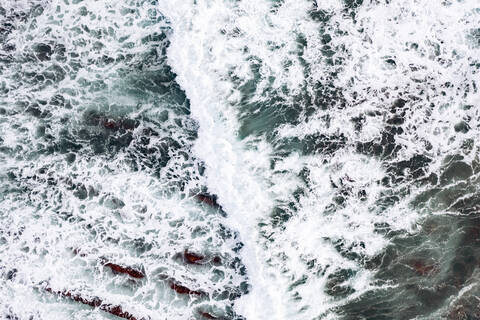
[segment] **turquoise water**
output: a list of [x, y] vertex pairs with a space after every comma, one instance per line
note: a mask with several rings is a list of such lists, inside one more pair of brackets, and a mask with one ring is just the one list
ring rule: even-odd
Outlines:
[[479, 263], [478, 183], [480, 168], [477, 139], [479, 127], [478, 96], [480, 5], [474, 0], [445, 0], [434, 4], [426, 0], [330, 0], [320, 1], [138, 0], [106, 1], [84, 0], [5, 0], [0, 6], [0, 315], [9, 319], [479, 319], [478, 295]]

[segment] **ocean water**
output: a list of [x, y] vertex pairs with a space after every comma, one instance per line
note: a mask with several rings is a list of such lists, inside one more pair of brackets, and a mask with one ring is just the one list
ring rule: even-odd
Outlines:
[[480, 93], [480, 1], [471, 0], [1, 0], [0, 5], [0, 319], [164, 319], [309, 320], [332, 319], [480, 319]]

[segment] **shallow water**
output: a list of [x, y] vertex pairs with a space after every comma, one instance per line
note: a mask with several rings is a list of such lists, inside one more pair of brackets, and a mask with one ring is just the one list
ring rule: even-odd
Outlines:
[[480, 235], [478, 212], [480, 206], [478, 140], [479, 129], [480, 5], [477, 0], [444, 0], [434, 4], [426, 0], [131, 0], [113, 1], [75, 0], [5, 0], [0, 9], [0, 315], [9, 319], [479, 319]]

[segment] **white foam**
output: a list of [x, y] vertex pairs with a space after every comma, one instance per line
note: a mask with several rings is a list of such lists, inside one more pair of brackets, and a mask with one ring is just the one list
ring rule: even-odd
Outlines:
[[[167, 57], [190, 101], [192, 115], [200, 126], [193, 152], [206, 165], [206, 180], [197, 171], [199, 164], [175, 153], [158, 178], [131, 170], [124, 152], [113, 161], [106, 157], [81, 154], [72, 166], [66, 165], [62, 155], [41, 156], [39, 160], [7, 158], [1, 170], [17, 170], [18, 185], [9, 182], [1, 188], [26, 188], [26, 194], [13, 193], [3, 198], [0, 206], [7, 242], [1, 244], [2, 273], [17, 267], [18, 277], [0, 289], [13, 312], [26, 317], [38, 311], [43, 318], [101, 318], [99, 311], [79, 311], [79, 307], [38, 293], [32, 288], [45, 279], [58, 289], [71, 288], [107, 299], [139, 314], [172, 319], [193, 318], [200, 301], [177, 298], [160, 279], [166, 274], [193, 288], [214, 292], [239, 285], [245, 279], [227, 267], [219, 267], [226, 276], [218, 280], [203, 269], [180, 265], [171, 257], [189, 247], [229, 255], [237, 240], [244, 242], [240, 255], [246, 267], [251, 292], [234, 302], [236, 311], [249, 319], [311, 319], [322, 314], [334, 319], [331, 309], [372, 289], [372, 274], [355, 261], [342, 256], [332, 243], [339, 241], [359, 255], [370, 257], [382, 250], [389, 242], [375, 231], [375, 223], [387, 222], [393, 230], [411, 229], [420, 215], [408, 205], [418, 191], [412, 186], [411, 194], [385, 210], [376, 205], [386, 189], [379, 182], [386, 172], [380, 160], [354, 153], [352, 144], [330, 157], [322, 155], [306, 156], [294, 152], [284, 159], [273, 158], [274, 150], [263, 136], [239, 140], [241, 101], [245, 94], [231, 80], [243, 85], [255, 77], [250, 67], [256, 62], [261, 77], [251, 101], [269, 101], [263, 90], [271, 89], [289, 104], [302, 89], [314, 96], [319, 83], [324, 83], [332, 71], [337, 73], [334, 83], [341, 90], [347, 105], [345, 109], [333, 102], [330, 110], [318, 110], [307, 122], [275, 128], [278, 138], [297, 137], [301, 139], [313, 134], [344, 135], [348, 143], [373, 141], [381, 135], [391, 105], [399, 96], [407, 100], [405, 131], [394, 138], [403, 147], [397, 160], [408, 159], [415, 154], [425, 154], [435, 159], [431, 169], [439, 168], [443, 157], [478, 132], [456, 134], [452, 125], [469, 116], [472, 128], [478, 126], [478, 108], [464, 109], [463, 105], [479, 103], [478, 92], [473, 87], [479, 76], [471, 65], [477, 62], [478, 40], [472, 39], [472, 26], [479, 23], [478, 3], [474, 0], [434, 6], [427, 0], [393, 0], [388, 4], [364, 1], [353, 18], [345, 12], [343, 0], [316, 1], [317, 6], [332, 16], [323, 29], [309, 17], [312, 1], [286, 0], [275, 6], [268, 0], [222, 1], [161, 0], [159, 4], [114, 1], [70, 3], [54, 0], [43, 6], [47, 13], [38, 17], [36, 24], [22, 26], [7, 37], [15, 46], [15, 63], [0, 76], [11, 91], [0, 103], [10, 106], [20, 100], [48, 99], [61, 90], [77, 102], [71, 112], [60, 108], [51, 110], [54, 119], [71, 118], [71, 126], [81, 126], [80, 114], [87, 108], [119, 114], [156, 116], [166, 108], [153, 93], [137, 96], [125, 89], [129, 72], [142, 63], [142, 53], [149, 48], [140, 41], [145, 34], [167, 26], [165, 21], [154, 23], [148, 18], [159, 10], [168, 17], [172, 32]], [[73, 73], [71, 64], [61, 64], [70, 74], [54, 86], [20, 85], [15, 81], [17, 72], [43, 72], [49, 62], [23, 62], [23, 56], [38, 41], [62, 43], [68, 51], [77, 50], [80, 69]], [[27, 123], [31, 118], [18, 113], [13, 120], [0, 123], [2, 145], [22, 154], [32, 152], [37, 143], [45, 143], [33, 132], [42, 121]], [[240, 237], [224, 240], [216, 234], [224, 221], [184, 196], [206, 185], [228, 214], [227, 223]], [[98, 256], [111, 256], [128, 265], [141, 265], [149, 277], [141, 287], [130, 286], [125, 280], [102, 271]], [[342, 301], [324, 293], [331, 274], [347, 268], [356, 274], [344, 284], [355, 289], [355, 293]], [[322, 33], [333, 36], [330, 45], [344, 61], [329, 67], [323, 54]], [[364, 190], [367, 196], [364, 202], [352, 196], [330, 213], [327, 207], [333, 203], [340, 187], [353, 194]], [[135, 56], [127, 65], [103, 66], [88, 61], [119, 54]], [[189, 151], [189, 143], [172, 118], [160, 130], [185, 144]], [[293, 216], [279, 227], [273, 225], [270, 216], [275, 207], [285, 208]], [[96, 190], [99, 194], [83, 201], [74, 195], [73, 184], [82, 184]], [[107, 89], [91, 92], [79, 84], [80, 79], [105, 81]], [[83, 30], [84, 26], [106, 32], [102, 50], [95, 49], [96, 37]], [[134, 239], [154, 247], [146, 254], [137, 254], [130, 246]], [[94, 252], [86, 258], [70, 257], [71, 248], [79, 245]], [[191, 176], [183, 196], [170, 191], [182, 179], [177, 176]], [[307, 41], [302, 57], [311, 68], [307, 77], [298, 53], [300, 35]], [[287, 209], [293, 193], [300, 188], [307, 192], [296, 200], [297, 210]], [[360, 131], [348, 119], [370, 113]], [[310, 171], [307, 183], [297, 177], [304, 167]], [[190, 131], [197, 126], [184, 116], [179, 118]], [[33, 4], [22, 0], [14, 10], [27, 10]], [[58, 217], [63, 211], [81, 219], [65, 220]], [[209, 305], [223, 309], [229, 302], [209, 301]], [[62, 126], [47, 129], [52, 135], [60, 135]], [[77, 13], [83, 5], [89, 13], [83, 17]], [[49, 177], [59, 185], [46, 188]], [[385, 62], [387, 58], [395, 60], [396, 68]], [[152, 138], [151, 145], [161, 143], [161, 138]], [[433, 146], [427, 151], [426, 140]], [[118, 200], [126, 204], [119, 209]], [[134, 136], [142, 135], [139, 127]]]
[[[184, 319], [198, 316], [198, 307], [218, 308], [220, 315], [229, 303], [227, 299], [189, 298], [184, 295], [176, 295], [165, 278], [173, 279], [193, 290], [204, 290], [212, 295], [237, 290], [244, 279], [228, 264], [233, 258], [234, 236], [221, 236], [227, 233], [215, 211], [204, 208], [190, 198], [190, 191], [197, 191], [205, 185], [199, 172], [201, 164], [189, 154], [196, 125], [187, 115], [175, 111], [181, 102], [168, 101], [157, 93], [139, 90], [142, 94], [132, 94], [129, 86], [140, 85], [134, 81], [147, 81], [144, 73], [159, 71], [161, 60], [146, 64], [143, 60], [153, 51], [162, 56], [162, 42], [143, 43], [141, 39], [166, 29], [166, 23], [154, 4], [129, 1], [80, 2], [50, 1], [43, 7], [44, 13], [8, 34], [8, 41], [13, 44], [12, 61], [1, 75], [10, 91], [0, 98], [0, 105], [7, 110], [7, 115], [0, 115], [0, 132], [3, 146], [1, 169], [2, 192], [0, 208], [2, 222], [0, 250], [1, 294], [0, 302], [12, 316], [27, 318], [32, 314], [44, 319], [95, 319], [107, 317], [106, 313], [43, 291], [40, 284], [46, 281], [54, 290], [78, 292], [82, 297], [97, 297], [132, 313], [137, 317]], [[139, 127], [131, 131], [132, 145], [112, 154], [93, 154], [89, 139], [74, 135], [83, 129], [89, 135], [106, 134], [102, 124], [85, 124], [85, 110], [92, 110], [113, 118], [144, 118]], [[157, 168], [163, 154], [157, 154], [151, 169], [146, 164], [141, 172], [132, 168], [133, 161], [141, 170], [145, 156], [136, 146], [149, 128], [157, 133], [149, 137], [148, 147], [159, 151], [166, 148], [170, 138], [180, 145], [180, 150], [168, 150], [170, 160], [161, 168]], [[48, 85], [17, 77], [26, 73], [40, 74], [53, 64], [57, 64], [68, 71], [64, 80]], [[55, 46], [63, 45], [67, 54], [65, 60], [38, 61], [33, 55], [31, 47], [40, 42]], [[77, 153], [73, 164], [65, 161], [66, 155], [59, 152], [49, 153], [45, 149], [58, 147], [66, 131], [86, 147]], [[101, 256], [115, 263], [141, 269], [147, 276], [139, 283], [134, 283], [125, 275], [116, 275], [102, 265]], [[225, 265], [188, 266], [182, 263], [181, 255], [188, 248], [200, 254], [219, 256]], [[25, 106], [15, 104], [24, 101], [49, 114], [46, 120], [25, 114]], [[70, 108], [43, 103], [59, 93], [71, 102]], [[97, 59], [105, 57], [114, 59], [121, 55], [133, 57], [126, 62], [103, 65]], [[96, 90], [82, 84], [86, 81], [104, 81], [105, 88]], [[168, 110], [168, 119], [158, 123], [159, 114]], [[77, 248], [87, 252], [85, 257], [72, 254]], [[16, 277], [7, 280], [6, 274], [17, 268]], [[102, 33], [100, 48], [94, 49], [99, 38], [94, 32]], [[42, 137], [36, 131], [43, 124], [45, 131]], [[28, 12], [30, 3], [25, 2], [24, 10]], [[79, 195], [83, 189], [88, 194]], [[124, 46], [130, 40], [132, 46]]]
[[[388, 242], [374, 232], [374, 222], [387, 222], [395, 229], [411, 229], [419, 215], [408, 207], [409, 197], [383, 213], [373, 209], [383, 189], [377, 184], [383, 174], [381, 164], [372, 159], [340, 154], [324, 166], [322, 158], [303, 159], [293, 156], [278, 165], [289, 173], [280, 178], [268, 169], [269, 148], [263, 146], [252, 155], [251, 149], [260, 139], [240, 143], [236, 137], [239, 126], [235, 106], [241, 95], [228, 81], [230, 71], [244, 83], [253, 78], [249, 65], [252, 60], [259, 61], [261, 79], [252, 101], [263, 101], [262, 90], [268, 87], [276, 89], [285, 85], [293, 96], [305, 82], [310, 86], [323, 81], [327, 72], [338, 71], [336, 86], [342, 89], [348, 105], [345, 110], [320, 111], [307, 123], [279, 128], [278, 135], [303, 137], [311, 133], [342, 134], [354, 141], [370, 141], [380, 135], [385, 118], [369, 117], [360, 133], [355, 133], [348, 119], [369, 111], [378, 111], [383, 115], [396, 98], [420, 94], [420, 101], [409, 103], [406, 128], [418, 127], [396, 137], [396, 142], [403, 147], [399, 159], [408, 159], [414, 154], [425, 152], [425, 145], [417, 143], [423, 138], [435, 143], [430, 155], [446, 154], [450, 146], [452, 122], [459, 120], [463, 113], [446, 114], [444, 110], [459, 110], [450, 108], [435, 108], [429, 121], [424, 122], [430, 102], [439, 106], [447, 100], [439, 95], [436, 86], [452, 80], [455, 87], [462, 88], [464, 80], [470, 83], [479, 77], [466, 66], [473, 52], [465, 50], [473, 47], [465, 39], [470, 22], [478, 18], [475, 1], [456, 2], [450, 6], [433, 6], [427, 1], [398, 1], [389, 4], [369, 3], [360, 6], [354, 20], [342, 11], [343, 7], [340, 1], [317, 2], [317, 6], [333, 15], [325, 28], [332, 36], [332, 48], [345, 48], [336, 54], [345, 58], [343, 65], [329, 67], [325, 65], [317, 25], [306, 16], [311, 4], [306, 1], [285, 1], [273, 10], [268, 1], [242, 1], [234, 4], [221, 1], [200, 2], [193, 5], [183, 1], [171, 1], [161, 4], [161, 9], [169, 17], [174, 31], [169, 52], [169, 60], [190, 100], [193, 114], [200, 124], [199, 137], [195, 145], [196, 154], [206, 162], [208, 186], [228, 213], [230, 225], [239, 231], [245, 246], [242, 252], [252, 287], [251, 293], [236, 303], [237, 311], [251, 319], [307, 318], [320, 314], [336, 304], [321, 291], [325, 278], [312, 280], [299, 291], [310, 310], [300, 313], [286, 290], [294, 279], [306, 273], [302, 256], [316, 257], [324, 265], [356, 269], [359, 273], [353, 285], [359, 292], [369, 289], [369, 275], [353, 263], [339, 256], [323, 238], [341, 239], [350, 244], [364, 243], [366, 248], [359, 250], [368, 256], [378, 253]], [[313, 188], [302, 201], [298, 215], [286, 224], [285, 232], [266, 226], [263, 231], [274, 243], [270, 244], [258, 234], [257, 223], [267, 218], [273, 206], [301, 184], [292, 177], [300, 170], [301, 164], [310, 168]], [[368, 196], [366, 203], [349, 203], [332, 216], [323, 216], [317, 212], [330, 201], [333, 191], [329, 186], [329, 179], [343, 179], [347, 173], [351, 178], [354, 190], [366, 189]], [[307, 40], [304, 56], [312, 71], [308, 79], [304, 79], [296, 53], [296, 34], [303, 34]], [[434, 43], [442, 42], [441, 57], [449, 59], [447, 64], [434, 56]], [[457, 106], [459, 95], [446, 88], [450, 102]], [[395, 59], [396, 69], [390, 68], [384, 61], [389, 58]], [[325, 125], [322, 115], [330, 115], [329, 126]], [[416, 41], [419, 49], [411, 50], [408, 46]], [[463, 101], [475, 99], [472, 92]], [[274, 77], [273, 83], [268, 81], [269, 75]], [[285, 68], [285, 62], [291, 63], [291, 67]], [[412, 71], [415, 65], [420, 71]]]
[[[271, 24], [280, 23], [280, 16], [274, 21], [269, 20], [269, 4], [265, 1], [244, 1], [237, 8], [221, 1], [204, 2], [193, 6], [182, 1], [172, 1], [161, 5], [161, 10], [168, 16], [174, 30], [169, 51], [169, 61], [176, 73], [191, 102], [192, 114], [200, 124], [199, 137], [195, 145], [195, 151], [198, 157], [204, 160], [207, 168], [207, 183], [210, 191], [219, 196], [219, 202], [229, 215], [229, 225], [240, 232], [241, 238], [245, 246], [242, 250], [242, 260], [247, 266], [251, 286], [251, 293], [235, 303], [238, 311], [248, 318], [264, 319], [270, 317], [281, 319], [286, 315], [286, 300], [280, 288], [286, 285], [276, 272], [268, 267], [265, 262], [268, 258], [258, 237], [257, 225], [262, 218], [267, 218], [274, 205], [273, 191], [268, 182], [269, 149], [257, 144], [256, 150], [248, 150], [236, 137], [237, 124], [235, 120], [236, 112], [226, 101], [232, 87], [230, 83], [223, 80], [231, 66], [241, 68], [245, 63], [239, 47], [247, 45], [252, 53], [271, 63], [269, 72], [278, 76], [283, 70], [280, 59], [282, 55], [275, 55], [265, 47], [265, 36], [280, 39], [281, 35]], [[221, 36], [220, 30], [231, 27], [233, 20], [240, 31], [248, 35], [240, 41]], [[295, 16], [282, 16], [285, 31], [299, 18]], [[303, 16], [305, 11], [305, 2], [296, 2], [302, 9], [297, 11]], [[292, 5], [291, 9], [295, 9], [293, 2], [287, 2]]]

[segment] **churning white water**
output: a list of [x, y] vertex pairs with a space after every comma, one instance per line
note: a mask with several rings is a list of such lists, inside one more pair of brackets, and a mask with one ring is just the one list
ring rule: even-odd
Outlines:
[[479, 134], [480, 3], [475, 0], [264, 0], [133, 0], [107, 1], [84, 0], [4, 1], [0, 5], [0, 313], [4, 319], [289, 319], [476, 319], [480, 312], [477, 302], [480, 255], [478, 222]]

